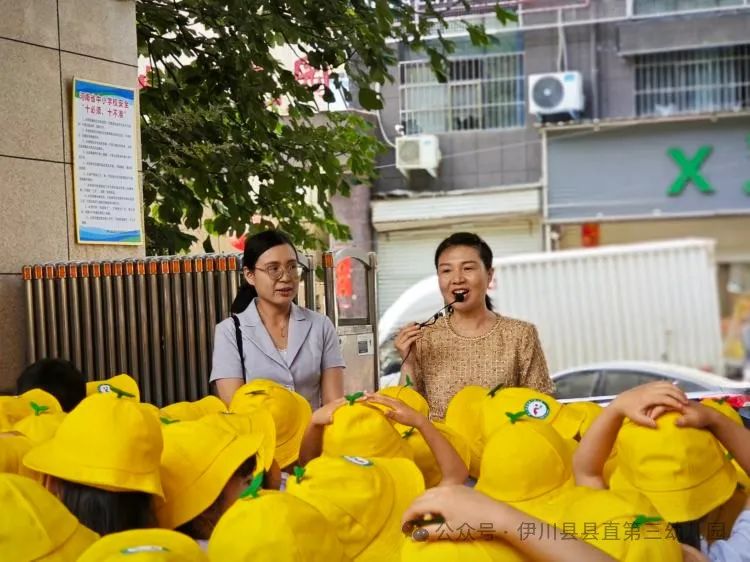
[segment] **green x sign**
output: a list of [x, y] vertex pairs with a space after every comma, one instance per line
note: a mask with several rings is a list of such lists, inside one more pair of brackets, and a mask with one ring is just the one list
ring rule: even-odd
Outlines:
[[705, 194], [713, 194], [715, 190], [700, 172], [700, 168], [711, 154], [713, 149], [711, 146], [706, 145], [700, 147], [693, 157], [688, 159], [682, 149], [678, 148], [671, 148], [667, 150], [667, 154], [671, 157], [680, 169], [680, 174], [670, 187], [668, 191], [668, 196], [676, 196], [681, 194], [689, 183], [692, 182], [697, 187], [699, 191]]

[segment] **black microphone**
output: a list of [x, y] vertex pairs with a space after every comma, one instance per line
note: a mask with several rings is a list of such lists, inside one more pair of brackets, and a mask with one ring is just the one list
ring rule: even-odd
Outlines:
[[[441, 313], [452, 306], [457, 303], [463, 302], [465, 299], [465, 294], [461, 293], [454, 294], [455, 300], [448, 304], [435, 313], [434, 315], [427, 320], [423, 322], [418, 324], [421, 329], [436, 322], [440, 316]], [[413, 343], [403, 360], [402, 364], [406, 362], [415, 346]]]

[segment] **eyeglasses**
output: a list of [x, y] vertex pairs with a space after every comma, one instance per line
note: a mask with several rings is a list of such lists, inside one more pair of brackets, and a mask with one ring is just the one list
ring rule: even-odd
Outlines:
[[269, 265], [267, 268], [256, 267], [255, 270], [259, 270], [267, 274], [273, 281], [277, 281], [283, 278], [285, 272], [291, 279], [299, 279], [304, 269], [302, 265], [298, 263], [283, 266], [276, 264]]

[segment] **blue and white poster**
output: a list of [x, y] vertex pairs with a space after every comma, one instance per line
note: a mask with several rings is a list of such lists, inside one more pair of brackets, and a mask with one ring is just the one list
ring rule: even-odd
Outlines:
[[73, 82], [73, 146], [75, 201], [77, 241], [82, 244], [139, 245], [144, 243], [142, 208], [138, 183], [137, 148], [137, 114], [135, 100], [135, 89], [131, 89], [83, 80], [75, 78]]

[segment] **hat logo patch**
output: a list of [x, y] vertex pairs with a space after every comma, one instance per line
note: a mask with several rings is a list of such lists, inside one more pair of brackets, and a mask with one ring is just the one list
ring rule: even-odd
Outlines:
[[100, 384], [97, 389], [99, 393], [110, 393], [113, 391], [112, 390], [109, 384]]
[[360, 466], [373, 466], [373, 462], [368, 459], [362, 457], [352, 456], [343, 456], [344, 459], [353, 464]]
[[524, 409], [525, 413], [531, 418], [538, 419], [545, 419], [549, 415], [550, 411], [549, 405], [545, 401], [538, 399], [532, 399], [525, 403]]
[[121, 550], [121, 554], [127, 555], [148, 552], [169, 552], [169, 549], [165, 547], [157, 545], [144, 545], [140, 546], [126, 548]]

